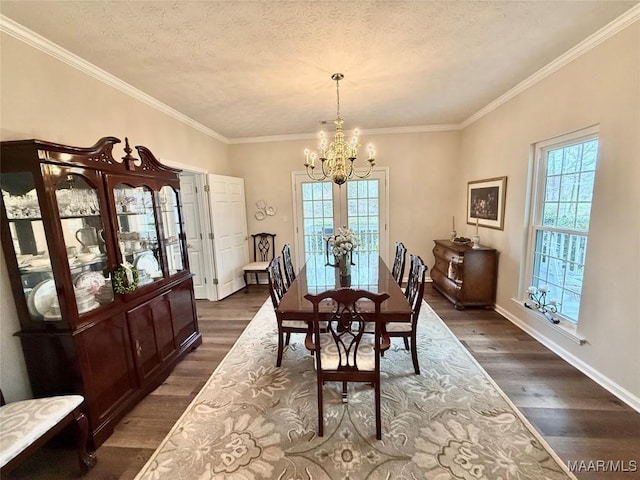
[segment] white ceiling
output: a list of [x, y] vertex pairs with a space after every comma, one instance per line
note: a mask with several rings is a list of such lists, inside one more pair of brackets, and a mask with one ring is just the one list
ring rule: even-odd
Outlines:
[[336, 114], [335, 84], [330, 74], [342, 71], [346, 78], [340, 83], [340, 104], [346, 128], [374, 129], [434, 125], [451, 125], [460, 123], [638, 3], [634, 1], [424, 1], [406, 0], [380, 1], [13, 1], [1, 0], [0, 13], [57, 44], [231, 140], [239, 138], [310, 133], [318, 131], [320, 121], [333, 120]]

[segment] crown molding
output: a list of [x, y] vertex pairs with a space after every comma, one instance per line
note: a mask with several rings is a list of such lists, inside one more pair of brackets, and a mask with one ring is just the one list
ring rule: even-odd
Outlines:
[[[374, 135], [397, 134], [433, 132], [458, 130], [462, 129], [461, 124], [444, 124], [442, 125], [408, 126], [406, 127], [395, 127], [375, 129], [359, 129], [360, 135]], [[318, 139], [318, 132], [314, 133], [295, 134], [285, 135], [264, 136], [250, 137], [245, 137], [229, 138], [229, 144], [243, 144], [301, 140]], [[345, 135], [352, 133], [352, 131], [344, 131]]]
[[465, 128], [494, 110], [505, 103], [544, 79], [621, 31], [640, 19], [640, 4], [637, 4], [626, 12], [563, 54], [529, 77], [524, 80], [508, 91], [469, 117], [460, 124], [461, 128]]
[[109, 73], [23, 26], [5, 16], [0, 14], [0, 32], [5, 33], [58, 60], [98, 80], [135, 99], [140, 101], [165, 114], [223, 143], [228, 144], [229, 140], [220, 134], [185, 115]]

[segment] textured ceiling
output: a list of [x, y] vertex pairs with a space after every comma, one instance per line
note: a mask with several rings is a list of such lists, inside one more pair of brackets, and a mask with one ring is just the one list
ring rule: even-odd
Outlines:
[[346, 77], [340, 84], [341, 113], [347, 130], [357, 127], [363, 129], [458, 124], [639, 2], [622, 1], [210, 1], [0, 1], [0, 13], [110, 73], [229, 139], [316, 132], [319, 121], [335, 119], [335, 84], [330, 77], [333, 72], [342, 72]]

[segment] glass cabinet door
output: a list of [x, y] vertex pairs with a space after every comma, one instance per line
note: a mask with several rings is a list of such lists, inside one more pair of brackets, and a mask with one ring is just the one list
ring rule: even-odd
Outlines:
[[56, 321], [61, 319], [60, 310], [43, 223], [37, 194], [32, 174], [27, 172], [6, 173], [1, 176], [2, 194], [6, 215], [19, 269], [19, 273], [30, 316], [34, 320]]
[[164, 237], [165, 253], [168, 265], [169, 275], [173, 275], [185, 269], [184, 260], [183, 244], [181, 240], [182, 236], [182, 225], [180, 219], [178, 199], [178, 193], [171, 186], [163, 186], [159, 194], [162, 219]]
[[66, 251], [68, 264], [72, 275], [78, 314], [82, 314], [93, 310], [103, 304], [111, 303], [114, 298], [112, 285], [108, 268], [104, 235], [104, 227], [100, 209], [98, 195], [96, 189], [87, 182], [86, 178], [78, 174], [69, 174], [60, 178], [56, 184], [56, 197]]
[[122, 259], [137, 268], [138, 274], [138, 288], [163, 278], [163, 274], [159, 258], [158, 241], [158, 231], [153, 202], [153, 194], [152, 190], [144, 186], [133, 187], [125, 184], [117, 184], [114, 188], [114, 197], [118, 223], [117, 238]]

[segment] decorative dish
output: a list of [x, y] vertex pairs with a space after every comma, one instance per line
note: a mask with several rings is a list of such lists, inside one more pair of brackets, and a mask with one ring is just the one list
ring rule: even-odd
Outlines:
[[100, 272], [94, 271], [87, 271], [79, 274], [75, 279], [74, 285], [78, 288], [86, 288], [90, 294], [95, 295], [105, 283], [106, 281], [104, 277]]
[[149, 275], [153, 276], [153, 274], [159, 272], [160, 268], [159, 264], [152, 252], [147, 252], [142, 254], [134, 260], [134, 265], [138, 270], [141, 275], [142, 271], [146, 271]]
[[256, 207], [260, 210], [264, 210], [266, 206], [266, 204], [264, 200], [258, 200], [256, 203]]
[[274, 216], [275, 215], [277, 211], [275, 207], [271, 206], [270, 206], [266, 208], [266, 214], [270, 216]]
[[49, 310], [56, 296], [56, 289], [54, 279], [47, 279], [36, 285], [31, 292], [27, 300], [28, 309], [32, 316], [37, 317], [43, 317]]
[[454, 244], [464, 245], [473, 243], [471, 242], [473, 241], [469, 238], [465, 237], [457, 237], [452, 240]]
[[257, 211], [255, 214], [255, 218], [260, 221], [265, 219], [265, 213], [262, 211]]

